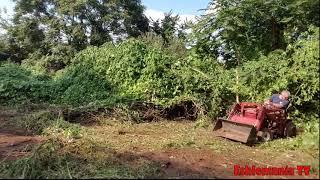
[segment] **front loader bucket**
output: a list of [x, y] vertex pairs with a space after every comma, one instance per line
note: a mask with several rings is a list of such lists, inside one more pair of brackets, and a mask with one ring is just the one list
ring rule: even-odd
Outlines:
[[220, 118], [218, 118], [213, 130], [214, 131], [214, 135], [217, 136], [222, 137], [241, 142], [249, 144], [253, 144], [256, 140], [256, 128], [250, 125], [240, 123], [232, 121], [230, 121]]

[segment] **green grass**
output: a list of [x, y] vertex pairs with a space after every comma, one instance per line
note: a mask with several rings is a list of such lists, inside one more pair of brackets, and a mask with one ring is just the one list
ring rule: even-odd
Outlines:
[[53, 135], [62, 135], [67, 138], [78, 138], [82, 137], [82, 129], [83, 129], [80, 125], [67, 122], [58, 114], [53, 112], [49, 110], [39, 110], [41, 111], [34, 112], [29, 114], [27, 113], [23, 115], [12, 114], [17, 116], [16, 117], [10, 118], [6, 121], [0, 127], [2, 128], [11, 129], [9, 128], [24, 130], [27, 134], [40, 135], [46, 135], [44, 136]]
[[176, 142], [171, 142], [165, 145], [164, 147], [167, 148], [178, 148], [191, 147], [195, 147], [196, 145], [197, 144], [193, 141], [192, 140], [188, 141]]
[[315, 121], [310, 121], [312, 122], [305, 123], [301, 125], [302, 124], [299, 124], [299, 128], [304, 129], [304, 132], [300, 133], [295, 137], [291, 138], [280, 138], [269, 142], [263, 143], [258, 145], [258, 147], [262, 149], [266, 149], [280, 152], [295, 151], [300, 151], [304, 153], [308, 153], [314, 157], [319, 157], [319, 123]]
[[[88, 133], [89, 130], [77, 124], [70, 123], [50, 111], [42, 110], [21, 116], [8, 119], [2, 128], [10, 128], [26, 130], [29, 134], [42, 135], [46, 140], [33, 150], [31, 156], [13, 161], [5, 161], [0, 164], [0, 178], [51, 178], [139, 178], [158, 177], [160, 165], [156, 162], [151, 161], [134, 154], [127, 154], [124, 152], [118, 152], [112, 149], [108, 143], [102, 143]], [[134, 158], [134, 162], [130, 161]], [[125, 158], [129, 155], [128, 159]]]
[[[144, 178], [157, 176], [159, 172], [159, 166], [157, 163], [137, 158], [137, 166], [135, 167], [131, 166], [122, 159], [117, 158], [116, 152], [109, 148], [100, 145], [88, 140], [81, 140], [67, 143], [59, 139], [52, 138], [48, 140], [35, 149], [32, 156], [14, 161], [5, 163], [0, 166], [0, 178], [33, 178], [37, 179], [50, 178]], [[138, 164], [141, 160], [145, 161], [140, 165]]]

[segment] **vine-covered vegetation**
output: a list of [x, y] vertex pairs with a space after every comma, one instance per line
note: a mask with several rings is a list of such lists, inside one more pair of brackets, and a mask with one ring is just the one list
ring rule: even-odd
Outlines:
[[[253, 163], [257, 166], [277, 167], [282, 164], [293, 165], [310, 165], [312, 175], [319, 173], [319, 116], [320, 86], [319, 71], [319, 0], [210, 0], [205, 13], [195, 21], [182, 23], [177, 15], [167, 12], [162, 20], [148, 19], [144, 13], [145, 8], [139, 0], [75, 0], [71, 1], [63, 0], [14, 0], [15, 6], [12, 18], [6, 18], [0, 10], [0, 178], [172, 178], [198, 178], [218, 177], [229, 169], [231, 174], [234, 164]], [[215, 138], [212, 134], [212, 122], [225, 115], [231, 105], [238, 101], [262, 103], [273, 94], [287, 89], [291, 93], [288, 114], [298, 128], [298, 136], [291, 138], [281, 138], [251, 147]], [[40, 144], [30, 153], [34, 144]], [[182, 119], [191, 121], [178, 122]]]
[[[86, 7], [91, 6], [98, 9], [101, 4], [86, 4], [82, 1], [66, 9], [59, 9], [59, 3], [50, 5], [51, 1], [30, 3], [21, 0], [16, 3], [17, 8], [13, 21], [3, 26], [7, 31], [7, 38], [2, 37], [0, 76], [0, 103], [8, 105], [24, 103], [45, 103], [77, 107], [82, 106], [116, 107], [138, 101], [167, 107], [184, 102], [191, 102], [197, 107], [200, 119], [212, 120], [224, 114], [226, 109], [234, 102], [237, 93], [242, 101], [262, 102], [273, 94], [285, 89], [292, 93], [290, 115], [296, 121], [308, 127], [318, 123], [319, 97], [319, 20], [317, 10], [319, 6], [311, 1], [276, 1], [261, 3], [249, 0], [213, 1], [209, 7], [213, 8], [214, 13], [204, 16], [191, 26], [192, 34], [181, 34], [181, 29], [177, 28], [178, 17], [168, 14], [162, 22], [153, 22], [152, 26], [145, 28], [145, 19], [137, 23], [133, 12], [141, 13], [140, 2], [127, 4], [120, 1], [115, 6], [130, 8], [123, 14], [126, 29], [120, 29], [116, 24], [116, 13], [109, 17], [113, 30], [99, 29], [101, 21], [96, 22], [90, 15], [84, 17]], [[72, 8], [80, 13], [78, 18], [83, 19], [96, 33], [82, 40], [84, 25], [73, 19], [74, 27], [66, 26], [57, 33], [56, 22], [66, 22], [72, 17]], [[113, 42], [111, 37], [111, 33], [126, 34], [129, 38]], [[55, 11], [61, 13], [61, 19], [57, 19], [49, 14]], [[68, 36], [68, 41], [62, 42], [59, 32]], [[20, 15], [22, 13], [34, 14], [35, 19]], [[49, 31], [43, 31], [38, 23], [48, 26]], [[266, 13], [266, 7], [271, 7], [273, 14]], [[101, 17], [107, 17], [107, 12], [99, 11]], [[290, 7], [284, 13], [283, 6]], [[108, 36], [105, 40], [102, 44], [102, 38]], [[22, 62], [16, 65], [12, 62]], [[134, 25], [138, 28], [130, 29]], [[48, 7], [43, 9], [38, 7]]]

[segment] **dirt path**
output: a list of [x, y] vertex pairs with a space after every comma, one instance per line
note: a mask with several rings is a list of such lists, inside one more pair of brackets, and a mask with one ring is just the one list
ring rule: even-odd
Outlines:
[[213, 153], [207, 150], [182, 149], [177, 150], [171, 150], [160, 152], [152, 152], [144, 154], [143, 156], [151, 160], [155, 160], [162, 163], [161, 168], [164, 173], [164, 177], [171, 178], [230, 178], [232, 173], [230, 168], [227, 168], [223, 166], [225, 162], [223, 158], [218, 158], [213, 155]]
[[29, 155], [31, 151], [33, 146], [40, 143], [42, 139], [40, 137], [34, 136], [28, 136], [23, 130], [15, 128], [12, 128], [8, 129], [8, 128], [4, 126], [6, 122], [12, 118], [16, 118], [19, 119], [20, 114], [16, 111], [1, 108], [0, 111], [0, 161], [7, 160], [14, 160]]
[[[320, 176], [313, 174], [310, 176], [298, 176], [296, 170], [294, 176], [279, 175], [275, 176], [234, 176], [234, 165], [239, 165], [243, 167], [247, 164], [251, 167], [252, 165], [263, 168], [267, 166], [267, 164], [258, 162], [250, 161], [253, 163], [240, 163], [244, 160], [239, 157], [239, 159], [233, 159], [232, 162], [227, 159], [231, 157], [224, 156], [221, 154], [216, 154], [209, 150], [179, 149], [181, 150], [172, 150], [161, 152], [152, 152], [144, 154], [143, 156], [150, 160], [155, 160], [162, 163], [162, 170], [164, 173], [164, 177], [169, 178], [220, 178], [241, 178], [248, 179], [246, 178], [254, 179], [259, 178], [263, 179], [267, 178], [280, 179], [316, 179]], [[277, 165], [270, 165], [276, 167], [286, 167], [279, 164]], [[290, 165], [288, 166], [295, 167]]]
[[28, 136], [18, 135], [14, 133], [16, 132], [10, 133], [12, 132], [8, 133], [2, 132], [1, 128], [0, 130], [0, 160], [13, 160], [29, 155], [31, 150], [33, 146], [41, 142], [41, 138], [39, 137]]

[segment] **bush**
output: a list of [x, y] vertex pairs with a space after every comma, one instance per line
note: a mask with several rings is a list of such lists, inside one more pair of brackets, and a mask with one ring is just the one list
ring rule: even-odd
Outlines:
[[52, 92], [54, 84], [49, 81], [50, 78], [46, 76], [33, 76], [30, 71], [25, 70], [25, 69], [13, 64], [4, 64], [0, 66], [0, 104], [8, 104], [17, 103], [22, 101], [37, 102], [49, 102], [53, 99], [54, 92]]
[[181, 85], [178, 77], [175, 77], [174, 66], [175, 61], [170, 54], [166, 54], [160, 49], [147, 46], [144, 42], [132, 39], [115, 46], [106, 43], [103, 47], [99, 48], [92, 47], [85, 50], [78, 54], [74, 60], [73, 65], [76, 68], [82, 66], [103, 78], [109, 80], [112, 86], [116, 88], [116, 94], [120, 97], [124, 99], [144, 100], [159, 103], [165, 103], [169, 100], [179, 95], [179, 88]]
[[[181, 102], [190, 100], [199, 105], [199, 109], [203, 109], [203, 113], [209, 111], [211, 116], [217, 116], [228, 105], [227, 99], [230, 98], [230, 90], [227, 89], [227, 82], [229, 82], [229, 75], [223, 66], [219, 65], [214, 58], [208, 57], [202, 58], [192, 51], [184, 58], [176, 58], [172, 51], [165, 48], [158, 43], [153, 44], [145, 39], [141, 40], [131, 39], [117, 45], [113, 45], [108, 43], [99, 48], [95, 47], [91, 47], [77, 54], [71, 65], [66, 70], [63, 76], [63, 82], [67, 81], [76, 84], [81, 81], [83, 85], [73, 89], [74, 94], [73, 99], [65, 99], [65, 102], [75, 102], [79, 99], [86, 103], [88, 92], [79, 92], [78, 88], [87, 91], [84, 87], [89, 87], [91, 86], [87, 78], [91, 76], [100, 77], [96, 80], [90, 79], [90, 82], [100, 82], [98, 87], [93, 88], [91, 96], [101, 92], [113, 92], [109, 94], [96, 96], [97, 100], [101, 101], [108, 97], [114, 95], [113, 99], [117, 99], [121, 102], [127, 102], [124, 100], [137, 101], [144, 101], [167, 106]], [[105, 82], [106, 88], [101, 87]], [[73, 93], [68, 91], [67, 96]], [[72, 87], [68, 85], [63, 85], [66, 87]], [[67, 97], [63, 95], [60, 97]], [[107, 86], [112, 88], [108, 89]], [[223, 106], [220, 105], [224, 102]]]
[[[130, 39], [119, 44], [115, 45], [107, 43], [100, 47], [90, 47], [77, 54], [68, 67], [56, 73], [53, 77], [35, 75], [20, 67], [13, 65], [2, 65], [0, 69], [1, 79], [0, 89], [2, 101], [21, 101], [25, 100], [37, 102], [46, 102], [76, 106], [92, 104], [109, 105], [114, 106], [119, 103], [125, 103], [131, 101], [144, 101], [165, 106], [177, 104], [181, 101], [193, 101], [201, 111], [202, 115], [208, 115], [212, 117], [223, 115], [225, 109], [235, 101], [235, 94], [239, 93], [241, 101], [252, 101], [261, 102], [275, 93], [287, 88], [292, 94], [292, 110], [291, 116], [295, 119], [302, 119], [304, 114], [314, 114], [319, 108], [319, 81], [318, 76], [319, 68], [318, 64], [319, 56], [319, 30], [311, 27], [304, 38], [293, 44], [285, 51], [275, 51], [266, 56], [262, 56], [255, 60], [247, 61], [235, 69], [227, 69], [217, 62], [216, 58], [207, 56], [199, 55], [194, 48], [179, 59], [171, 48], [160, 45], [159, 38], [146, 36], [139, 39]], [[240, 79], [239, 85], [236, 82], [236, 69], [239, 73]], [[157, 40], [152, 44], [151, 39]]]
[[57, 45], [53, 48], [51, 48], [49, 54], [43, 55], [45, 53], [40, 50], [34, 52], [28, 55], [28, 58], [22, 61], [22, 67], [23, 67], [29, 70], [34, 74], [49, 74], [54, 75], [56, 71], [63, 69], [68, 65], [69, 65], [71, 60], [74, 56], [75, 52], [75, 49], [74, 49], [70, 46], [62, 44], [58, 44], [60, 45]]
[[[313, 114], [312, 116], [317, 116], [316, 114], [319, 108], [319, 101], [320, 85], [318, 75], [319, 77], [319, 29], [311, 28], [307, 39], [303, 39], [288, 47], [287, 51], [276, 51], [271, 53], [267, 56], [262, 56], [255, 61], [250, 61], [245, 63], [240, 67], [238, 69], [240, 73], [240, 82], [238, 86], [235, 83], [231, 85], [233, 93], [239, 92], [242, 101], [254, 101], [261, 102], [272, 95], [274, 93], [278, 93], [282, 90], [287, 89], [291, 92], [291, 116], [295, 119], [302, 119], [307, 122], [309, 118], [303, 116]], [[236, 78], [233, 74], [232, 78]]]
[[61, 77], [56, 80], [56, 92], [60, 92], [59, 93], [55, 101], [56, 103], [61, 104], [73, 105], [74, 106], [85, 105], [98, 100], [102, 101], [107, 99], [113, 96], [112, 92], [112, 88], [110, 84], [107, 79], [102, 76], [100, 76], [88, 65], [78, 64], [67, 68]]

